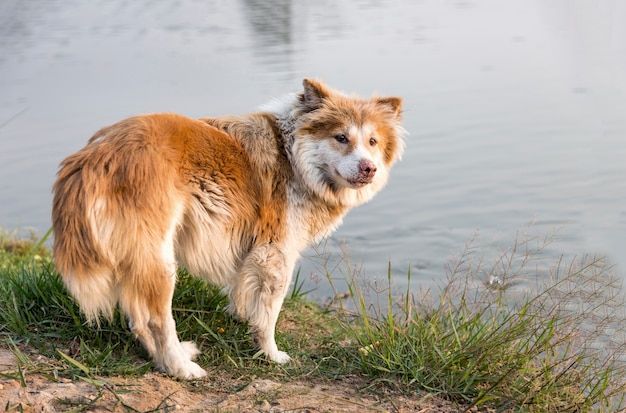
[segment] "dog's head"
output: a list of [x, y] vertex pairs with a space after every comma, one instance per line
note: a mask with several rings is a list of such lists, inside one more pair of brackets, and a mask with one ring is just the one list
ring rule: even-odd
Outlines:
[[304, 90], [297, 98], [293, 154], [294, 167], [309, 188], [329, 202], [351, 206], [366, 202], [386, 184], [390, 167], [401, 155], [404, 147], [403, 138], [405, 132], [400, 123], [402, 100], [397, 97], [374, 97], [368, 100], [345, 95], [331, 89], [319, 81], [304, 79]]

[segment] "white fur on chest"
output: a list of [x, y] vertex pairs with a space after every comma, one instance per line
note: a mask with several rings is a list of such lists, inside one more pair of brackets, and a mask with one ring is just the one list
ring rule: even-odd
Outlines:
[[287, 196], [288, 201], [287, 212], [288, 238], [289, 249], [294, 251], [298, 254], [311, 245], [317, 243], [334, 232], [341, 223], [344, 213], [331, 218], [323, 208], [319, 208], [315, 203], [311, 203], [306, 194], [296, 189], [293, 186], [289, 188]]

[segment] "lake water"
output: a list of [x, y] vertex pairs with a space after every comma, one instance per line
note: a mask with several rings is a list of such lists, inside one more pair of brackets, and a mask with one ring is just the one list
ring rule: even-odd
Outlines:
[[[444, 265], [479, 228], [481, 247], [498, 249], [510, 245], [517, 230], [534, 220], [533, 232], [544, 234], [559, 227], [558, 241], [546, 251], [551, 256], [605, 253], [623, 275], [626, 262], [626, 3], [615, 0], [577, 1], [422, 0], [304, 1], [277, 0], [205, 1], [157, 1], [3, 0], [0, 4], [0, 226], [8, 229], [32, 227], [41, 235], [50, 227], [51, 188], [59, 161], [82, 146], [98, 128], [138, 113], [172, 111], [195, 117], [248, 112], [276, 96], [300, 89], [302, 77], [320, 77], [338, 89], [365, 95], [376, 92], [405, 98], [405, 127], [410, 133], [404, 158], [393, 171], [389, 186], [372, 202], [351, 212], [338, 232], [320, 250], [340, 257], [342, 245], [349, 250], [350, 259], [369, 278], [385, 278], [391, 261], [395, 283], [403, 284], [410, 266], [414, 284], [433, 287], [444, 279]], [[319, 275], [317, 258], [302, 259], [303, 278], [321, 278], [318, 294], [329, 294], [328, 282]]]

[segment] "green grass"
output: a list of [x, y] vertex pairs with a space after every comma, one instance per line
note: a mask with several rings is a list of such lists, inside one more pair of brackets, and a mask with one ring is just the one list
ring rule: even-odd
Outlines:
[[[367, 378], [367, 389], [406, 394], [427, 392], [452, 399], [465, 406], [487, 406], [502, 411], [539, 412], [609, 412], [624, 408], [626, 307], [618, 279], [602, 257], [591, 256], [547, 265], [543, 252], [549, 240], [522, 235], [504, 252], [491, 257], [479, 252], [470, 241], [446, 270], [448, 281], [439, 291], [414, 294], [409, 290], [397, 293], [390, 287], [382, 294], [371, 294], [362, 274], [355, 274], [350, 263], [344, 265], [352, 300], [334, 302], [332, 310], [306, 300], [304, 285], [298, 276], [281, 316], [277, 342], [298, 361], [284, 366], [267, 362], [252, 345], [247, 326], [226, 314], [227, 299], [215, 288], [180, 271], [174, 302], [174, 314], [181, 339], [196, 341], [202, 350], [198, 363], [225, 376], [243, 379], [264, 376], [283, 381], [311, 377], [333, 380], [348, 375]], [[55, 361], [45, 365], [31, 365], [14, 373], [24, 383], [24, 371], [45, 373], [53, 379], [60, 376], [97, 381], [109, 375], [140, 375], [150, 370], [150, 361], [130, 333], [123, 317], [119, 313], [96, 328], [87, 324], [73, 299], [68, 296], [48, 252], [37, 239], [18, 240], [6, 232], [0, 238], [0, 339], [13, 350], [23, 366], [30, 362], [21, 350], [31, 347]]]

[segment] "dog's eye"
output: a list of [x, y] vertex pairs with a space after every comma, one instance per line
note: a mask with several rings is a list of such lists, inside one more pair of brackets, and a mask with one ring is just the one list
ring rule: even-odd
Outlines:
[[369, 142], [371, 146], [375, 146], [377, 144], [377, 140], [373, 137], [371, 137], [369, 141]]
[[336, 135], [335, 138], [338, 142], [342, 143], [346, 143], [348, 142], [348, 138], [343, 134], [338, 134], [340, 135]]

